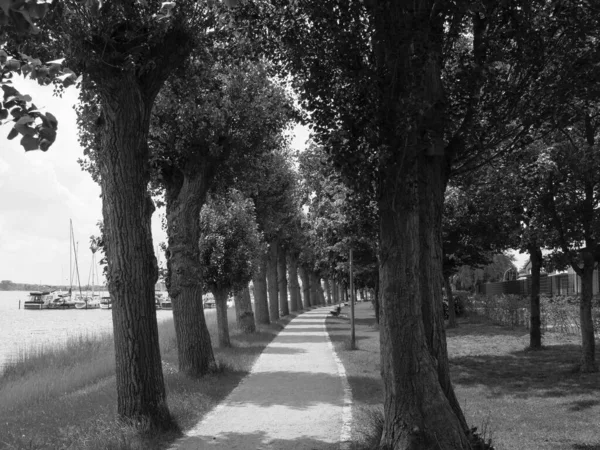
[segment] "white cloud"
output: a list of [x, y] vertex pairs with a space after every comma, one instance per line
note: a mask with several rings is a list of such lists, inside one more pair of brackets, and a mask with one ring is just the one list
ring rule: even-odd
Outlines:
[[[24, 152], [17, 139], [11, 141], [5, 140], [11, 125], [0, 126], [0, 278], [20, 282], [51, 284], [65, 283], [69, 276], [69, 219], [73, 221], [75, 241], [79, 243], [80, 275], [85, 284], [90, 270], [91, 256], [89, 249], [89, 236], [98, 233], [97, 223], [102, 217], [100, 187], [93, 182], [90, 175], [82, 171], [76, 160], [84, 155], [77, 138], [76, 116], [73, 109], [78, 93], [74, 88], [69, 88], [61, 98], [52, 96], [52, 88], [39, 86], [31, 81], [15, 80], [15, 87], [32, 96], [38, 109], [47, 110], [57, 117], [59, 122], [57, 140], [48, 151]], [[152, 228], [160, 235], [160, 224]]]

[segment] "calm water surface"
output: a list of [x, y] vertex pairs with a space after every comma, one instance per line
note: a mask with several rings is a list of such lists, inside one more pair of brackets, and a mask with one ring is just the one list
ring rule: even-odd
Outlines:
[[[83, 335], [91, 336], [107, 332], [112, 334], [112, 314], [110, 310], [95, 309], [87, 310], [72, 309], [68, 310], [29, 310], [19, 309], [19, 300], [23, 309], [23, 303], [28, 297], [28, 292], [20, 291], [0, 291], [0, 370], [4, 364], [21, 351], [31, 350], [41, 347], [49, 347], [63, 344], [68, 338]], [[157, 310], [157, 318], [159, 322], [172, 317], [172, 310]]]

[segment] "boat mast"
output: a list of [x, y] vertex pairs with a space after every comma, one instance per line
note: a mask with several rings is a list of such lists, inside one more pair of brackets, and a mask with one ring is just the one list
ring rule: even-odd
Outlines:
[[72, 291], [73, 280], [72, 263], [72, 256], [73, 252], [71, 239], [72, 235], [72, 221], [70, 218], [70, 234], [69, 238], [70, 256], [70, 265], [69, 269], [70, 281], [70, 287], [69, 292], [71, 295]]
[[80, 279], [78, 265], [77, 250], [77, 246], [75, 245], [73, 229], [72, 223], [72, 219], [70, 222], [71, 234], [71, 238], [73, 246], [76, 250], [75, 251], [75, 267], [77, 275], [78, 286], [79, 288], [80, 296], [82, 296], [81, 282]]

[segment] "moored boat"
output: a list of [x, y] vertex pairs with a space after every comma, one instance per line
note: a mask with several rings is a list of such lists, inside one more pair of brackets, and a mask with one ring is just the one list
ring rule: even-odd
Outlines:
[[75, 302], [75, 308], [80, 309], [96, 309], [101, 307], [101, 298], [97, 295], [92, 295], [90, 296], [79, 296]]
[[110, 296], [102, 296], [100, 300], [100, 308], [103, 309], [112, 309], [112, 301]]
[[34, 291], [29, 293], [29, 299], [24, 302], [24, 309], [36, 310], [47, 309], [65, 309], [72, 308], [74, 305], [68, 293], [62, 293], [59, 291]]

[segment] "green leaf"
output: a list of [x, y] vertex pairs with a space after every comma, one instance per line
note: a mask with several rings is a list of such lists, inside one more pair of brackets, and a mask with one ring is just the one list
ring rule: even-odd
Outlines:
[[28, 135], [27, 135], [22, 138], [20, 142], [24, 149], [27, 151], [37, 150], [39, 148], [38, 141], [35, 137]]
[[49, 112], [45, 114], [45, 117], [48, 122], [49, 122], [49, 126], [54, 129], [57, 129], [58, 122], [56, 118]]
[[8, 140], [12, 140], [13, 139], [17, 136], [19, 135], [18, 131], [13, 127], [9, 133], [7, 137]]
[[36, 134], [36, 130], [33, 128], [27, 125], [23, 124], [18, 124], [13, 127], [19, 132], [19, 133], [25, 136], [33, 136]]
[[34, 122], [35, 119], [32, 117], [26, 114], [19, 118], [19, 119], [16, 123], [16, 125], [25, 125]]
[[0, 120], [5, 120], [8, 116], [8, 110], [6, 109], [0, 109]]

